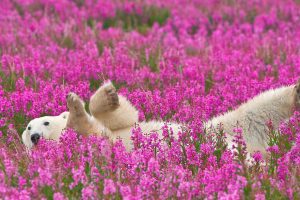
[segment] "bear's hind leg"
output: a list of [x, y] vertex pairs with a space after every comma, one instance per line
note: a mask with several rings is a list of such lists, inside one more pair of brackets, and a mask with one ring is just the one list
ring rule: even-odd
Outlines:
[[110, 81], [109, 83], [106, 83], [102, 86], [91, 96], [90, 100], [89, 109], [90, 111], [93, 116], [97, 116], [100, 115], [105, 112], [110, 112], [116, 109], [120, 106], [119, 101], [118, 95], [115, 88]]
[[95, 118], [102, 123], [111, 130], [116, 130], [125, 128], [133, 126], [138, 120], [138, 112], [135, 108], [125, 97], [118, 95], [115, 88], [111, 82], [108, 82], [103, 85], [94, 93], [90, 99], [89, 109], [94, 118]]

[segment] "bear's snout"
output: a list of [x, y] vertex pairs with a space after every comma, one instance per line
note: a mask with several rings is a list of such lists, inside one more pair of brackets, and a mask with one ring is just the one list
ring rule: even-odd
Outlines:
[[40, 138], [40, 135], [38, 133], [34, 133], [31, 137], [31, 139], [32, 143], [36, 145], [38, 142]]

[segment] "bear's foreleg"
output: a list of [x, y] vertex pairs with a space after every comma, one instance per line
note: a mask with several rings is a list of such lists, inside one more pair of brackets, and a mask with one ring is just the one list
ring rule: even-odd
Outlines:
[[94, 134], [101, 135], [105, 135], [110, 134], [110, 130], [107, 129], [98, 122], [92, 119], [92, 118], [86, 111], [84, 106], [84, 102], [81, 100], [79, 96], [74, 93], [69, 93], [67, 97], [67, 105], [69, 109], [69, 114], [67, 122], [67, 127], [70, 128], [74, 129], [76, 131], [80, 134], [85, 135]]

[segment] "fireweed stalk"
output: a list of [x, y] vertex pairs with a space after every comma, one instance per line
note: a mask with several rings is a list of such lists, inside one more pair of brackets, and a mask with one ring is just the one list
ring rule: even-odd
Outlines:
[[[0, 178], [0, 199], [7, 199], [159, 199], [271, 199], [275, 198], [298, 199], [300, 194], [300, 116], [298, 112], [287, 122], [282, 123], [279, 130], [274, 130], [269, 121], [269, 158], [263, 161], [259, 151], [253, 155], [253, 165], [249, 167], [245, 163], [244, 141], [238, 128], [235, 140], [237, 156], [225, 149], [224, 132], [213, 133], [218, 137], [207, 136], [202, 128], [202, 122], [225, 111], [233, 109], [246, 100], [267, 89], [294, 83], [300, 75], [299, 37], [300, 33], [300, 5], [298, 0], [273, 1], [181, 1], [167, 0], [163, 2], [151, 0], [137, 2], [125, 1], [85, 0], [63, 1], [2, 0], [0, 7]], [[56, 115], [67, 109], [65, 97], [71, 90], [86, 100], [106, 79], [112, 80], [121, 94], [126, 96], [140, 111], [140, 120], [159, 119], [167, 121], [176, 121], [188, 124], [189, 128], [181, 133], [177, 141], [168, 127], [164, 127], [164, 136], [161, 140], [156, 133], [146, 137], [137, 126], [131, 135], [135, 149], [128, 153], [120, 140], [112, 145], [106, 138], [78, 136], [73, 130], [67, 130], [58, 143], [43, 140], [31, 151], [26, 150], [20, 141], [20, 135], [30, 119], [46, 115]]]

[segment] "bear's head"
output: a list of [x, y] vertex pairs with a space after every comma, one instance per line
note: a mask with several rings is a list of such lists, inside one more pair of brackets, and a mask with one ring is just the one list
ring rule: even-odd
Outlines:
[[31, 148], [38, 143], [39, 139], [42, 137], [46, 139], [50, 139], [58, 141], [63, 131], [66, 127], [67, 120], [69, 115], [69, 112], [64, 112], [57, 116], [46, 116], [38, 118], [36, 118], [30, 121], [27, 126], [22, 135], [22, 140], [25, 145], [29, 148]]

